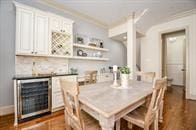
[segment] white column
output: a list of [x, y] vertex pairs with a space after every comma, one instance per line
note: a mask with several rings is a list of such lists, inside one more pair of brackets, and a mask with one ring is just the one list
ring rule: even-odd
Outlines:
[[135, 28], [134, 19], [131, 19], [127, 21], [127, 30], [128, 28], [127, 33], [127, 65], [130, 69], [131, 71], [130, 78], [133, 79], [134, 79], [134, 75], [136, 71], [136, 30]]

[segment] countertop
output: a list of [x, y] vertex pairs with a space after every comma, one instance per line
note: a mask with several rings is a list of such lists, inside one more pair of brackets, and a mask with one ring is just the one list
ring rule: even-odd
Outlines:
[[45, 78], [49, 78], [59, 76], [67, 76], [74, 75], [78, 75], [78, 74], [64, 73], [59, 74], [53, 73], [51, 74], [45, 74], [31, 75], [32, 74], [26, 75], [14, 75], [13, 80], [19, 80], [32, 79]]

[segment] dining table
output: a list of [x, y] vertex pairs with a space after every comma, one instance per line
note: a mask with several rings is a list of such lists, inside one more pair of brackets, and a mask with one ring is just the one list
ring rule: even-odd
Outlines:
[[79, 100], [82, 110], [83, 110], [99, 121], [100, 127], [101, 125], [102, 130], [113, 130], [114, 128], [115, 122], [122, 118], [123, 117], [130, 112], [134, 110], [140, 106], [145, 103], [145, 100], [148, 95], [152, 94], [153, 90], [152, 83], [141, 81], [131, 80], [130, 79], [128, 87], [124, 87], [116, 86], [117, 87], [112, 86], [113, 81], [102, 82], [93, 84], [85, 85], [81, 87], [80, 88]]

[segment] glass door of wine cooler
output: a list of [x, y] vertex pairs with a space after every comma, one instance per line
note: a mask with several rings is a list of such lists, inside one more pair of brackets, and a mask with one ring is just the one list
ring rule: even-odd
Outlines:
[[18, 81], [18, 100], [19, 119], [22, 119], [40, 114], [51, 111], [50, 110], [50, 103], [51, 105], [50, 95], [51, 89], [50, 80], [49, 78], [46, 78], [42, 79], [34, 79], [22, 80]]

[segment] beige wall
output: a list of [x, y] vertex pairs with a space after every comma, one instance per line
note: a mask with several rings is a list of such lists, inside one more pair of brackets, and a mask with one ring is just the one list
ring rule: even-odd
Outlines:
[[187, 40], [188, 44], [188, 54], [189, 58], [187, 59], [189, 64], [187, 72], [189, 72], [188, 77], [187, 85], [189, 89], [188, 91], [187, 89], [187, 98], [196, 99], [196, 51], [196, 14], [192, 14], [192, 15], [161, 24], [154, 26], [148, 30], [145, 37], [141, 39], [141, 62], [142, 70], [145, 71], [155, 71], [160, 78], [161, 74], [161, 48], [160, 37], [160, 33], [165, 32], [169, 30], [173, 30], [181, 28], [188, 27], [188, 36]]

